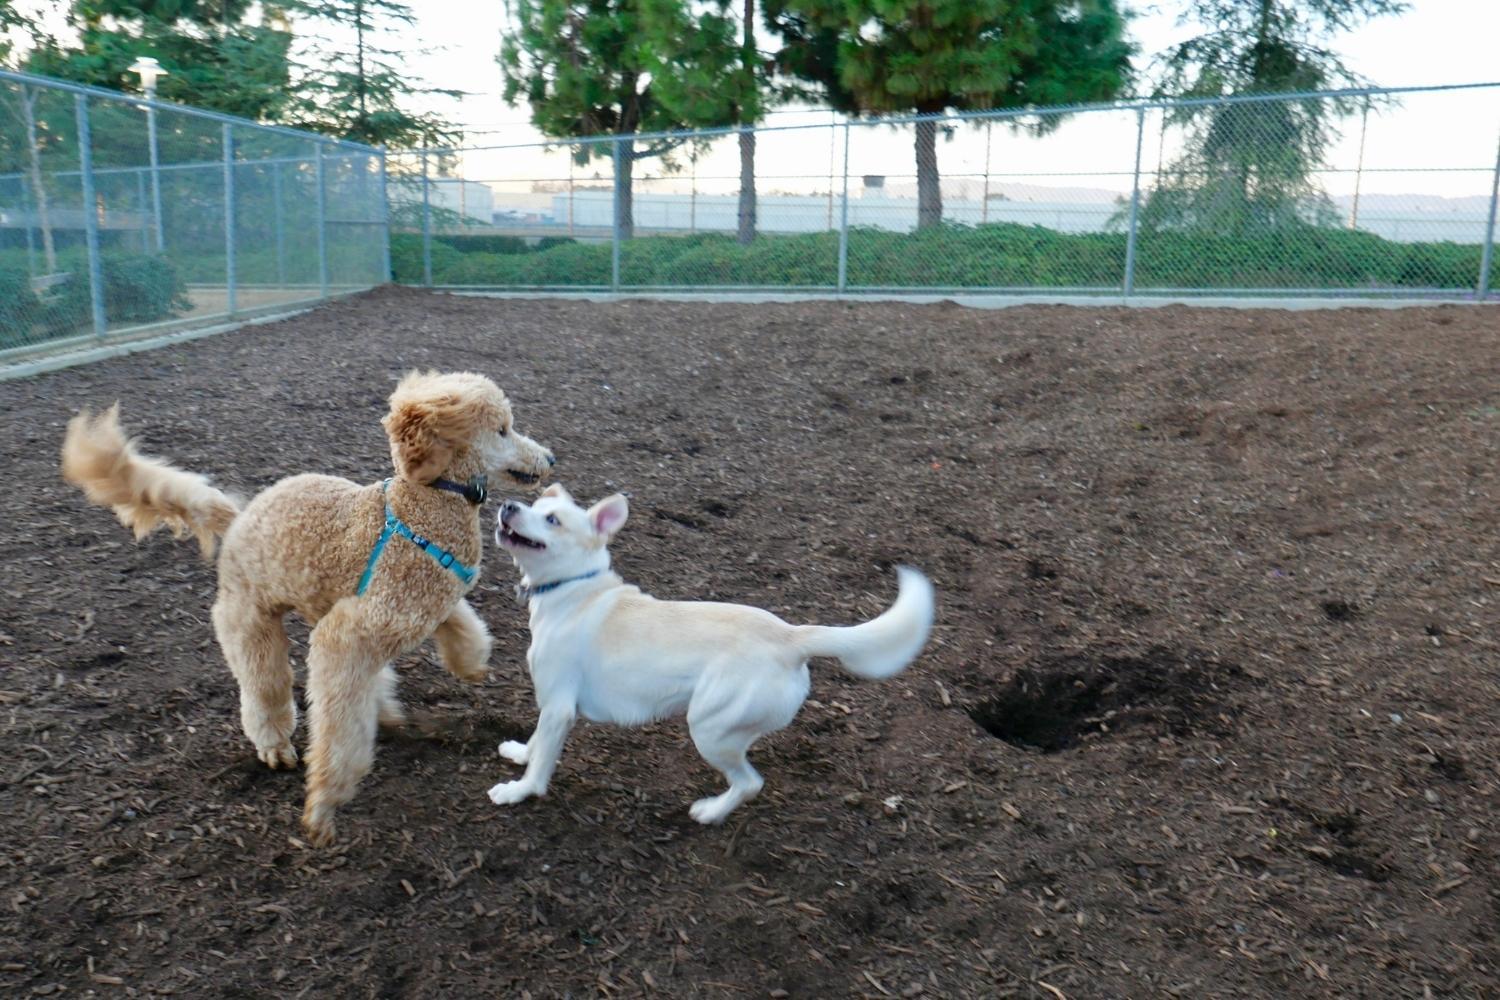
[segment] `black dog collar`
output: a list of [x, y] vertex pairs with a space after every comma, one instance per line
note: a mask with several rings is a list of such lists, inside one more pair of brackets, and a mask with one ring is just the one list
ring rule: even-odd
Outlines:
[[481, 506], [487, 498], [487, 477], [483, 475], [477, 475], [464, 484], [457, 483], [446, 479], [438, 479], [429, 484], [431, 487], [459, 494], [475, 506]]

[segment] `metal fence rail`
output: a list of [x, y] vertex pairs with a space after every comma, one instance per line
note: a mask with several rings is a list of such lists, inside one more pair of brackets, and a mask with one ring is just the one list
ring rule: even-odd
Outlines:
[[[740, 188], [737, 128], [412, 151], [389, 158], [393, 269], [399, 282], [452, 288], [701, 291], [757, 289], [837, 292], [1051, 292], [1100, 295], [1201, 294], [1483, 298], [1491, 294], [1497, 185], [1500, 181], [1500, 83], [1187, 100], [1157, 100], [1036, 110], [867, 119], [786, 117], [755, 128], [757, 208], [755, 238], [746, 245], [736, 239]], [[926, 127], [934, 130], [941, 211], [921, 213], [914, 140]]]
[[207, 325], [280, 309], [383, 283], [390, 278], [383, 150], [192, 108], [21, 74], [0, 72], [0, 360], [161, 329]]

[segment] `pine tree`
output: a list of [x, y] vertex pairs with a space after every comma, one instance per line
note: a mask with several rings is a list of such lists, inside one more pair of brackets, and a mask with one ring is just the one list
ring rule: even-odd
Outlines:
[[658, 98], [675, 118], [700, 126], [741, 125], [737, 135], [740, 157], [740, 184], [737, 239], [746, 246], [753, 241], [756, 229], [755, 138], [752, 127], [764, 114], [770, 67], [759, 51], [754, 38], [755, 0], [741, 0], [736, 24], [734, 0], [699, 0], [688, 7], [684, 16], [683, 0], [642, 0], [643, 21], [647, 34]]
[[411, 54], [411, 47], [391, 48], [382, 43], [391, 33], [409, 29], [417, 22], [411, 8], [393, 0], [287, 0], [285, 6], [313, 28], [338, 32], [342, 38], [318, 37], [296, 81], [297, 104], [292, 121], [302, 127], [369, 145], [408, 148], [443, 145], [457, 141], [460, 131], [440, 115], [410, 110], [411, 99], [419, 95], [464, 96], [460, 91], [428, 87], [404, 75], [400, 63], [403, 56]]
[[[767, 0], [767, 23], [786, 43], [778, 62], [784, 71], [812, 84], [835, 109], [860, 114], [914, 113], [934, 116], [950, 110], [1010, 109], [1106, 100], [1117, 95], [1129, 79], [1132, 48], [1124, 37], [1124, 18], [1114, 0]], [[914, 126], [919, 228], [941, 223], [942, 201], [936, 151], [937, 121], [927, 118]], [[1055, 115], [1039, 125], [1042, 130], [1059, 124]]]
[[199, 3], [192, 0], [75, 0], [68, 9], [68, 20], [77, 41], [70, 43], [50, 38], [36, 38], [23, 67], [34, 72], [118, 90], [137, 90], [139, 81], [129, 67], [141, 55], [155, 56], [168, 71], [158, 90], [161, 98], [263, 121], [280, 121], [288, 106], [290, 32], [275, 18], [276, 5], [257, 6], [245, 0]]
[[733, 104], [757, 114], [759, 105], [739, 89], [731, 69], [741, 52], [735, 44], [735, 25], [720, 2], [691, 8], [678, 0], [514, 0], [508, 7], [512, 28], [503, 38], [500, 58], [507, 103], [528, 102], [533, 124], [546, 135], [554, 137], [621, 136], [613, 142], [578, 144], [575, 154], [580, 160], [615, 157], [615, 223], [624, 237], [633, 236], [633, 174], [636, 161], [667, 155], [684, 144], [683, 138], [653, 139], [638, 143], [631, 135], [725, 124]]
[[[1359, 99], [1309, 99], [1193, 106], [1172, 112], [1167, 121], [1189, 129], [1185, 152], [1167, 170], [1142, 211], [1142, 224], [1150, 228], [1181, 226], [1233, 233], [1329, 221], [1333, 208], [1312, 177], [1336, 133], [1336, 120], [1363, 106]], [[1165, 53], [1157, 94], [1203, 97], [1303, 92], [1364, 84], [1325, 44], [1328, 39], [1372, 17], [1401, 13], [1407, 6], [1398, 0], [1194, 0], [1181, 20], [1206, 29]]]

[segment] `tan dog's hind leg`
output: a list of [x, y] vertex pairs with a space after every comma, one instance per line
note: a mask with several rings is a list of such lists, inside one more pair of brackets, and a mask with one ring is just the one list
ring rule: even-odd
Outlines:
[[373, 762], [377, 720], [381, 710], [382, 673], [389, 660], [401, 650], [381, 647], [380, 640], [363, 632], [368, 625], [358, 612], [360, 598], [342, 598], [311, 632], [308, 665], [309, 729], [307, 793], [302, 823], [314, 846], [330, 846], [335, 836], [334, 810], [353, 797], [358, 782], [368, 773]]
[[242, 728], [256, 748], [258, 757], [270, 768], [295, 767], [297, 755], [291, 740], [298, 720], [292, 693], [293, 675], [288, 657], [289, 643], [279, 615], [258, 609], [241, 595], [221, 592], [213, 607], [212, 617], [218, 641], [231, 670], [239, 683]]
[[434, 636], [442, 662], [447, 670], [457, 678], [472, 683], [482, 682], [488, 675], [488, 662], [492, 646], [492, 639], [485, 624], [466, 601], [460, 599], [447, 619], [436, 628]]
[[388, 663], [382, 667], [377, 680], [378, 710], [378, 722], [381, 727], [396, 728], [405, 724], [406, 720], [405, 712], [397, 694], [398, 678], [392, 665]]

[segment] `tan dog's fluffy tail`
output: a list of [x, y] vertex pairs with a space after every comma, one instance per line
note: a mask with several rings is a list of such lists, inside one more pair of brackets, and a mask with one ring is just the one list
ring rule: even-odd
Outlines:
[[81, 489], [92, 503], [112, 508], [122, 523], [133, 530], [138, 540], [164, 524], [180, 539], [190, 534], [197, 538], [205, 558], [212, 558], [216, 538], [223, 535], [239, 511], [237, 504], [200, 475], [180, 470], [157, 459], [140, 454], [119, 428], [117, 404], [95, 416], [85, 409], [69, 423], [62, 449], [62, 473], [65, 480]]
[[921, 572], [909, 567], [898, 567], [899, 591], [895, 603], [875, 619], [860, 625], [847, 627], [803, 626], [796, 629], [795, 639], [804, 656], [828, 656], [837, 658], [849, 672], [866, 679], [882, 679], [899, 672], [919, 654], [926, 643], [933, 623], [935, 599], [932, 584]]

